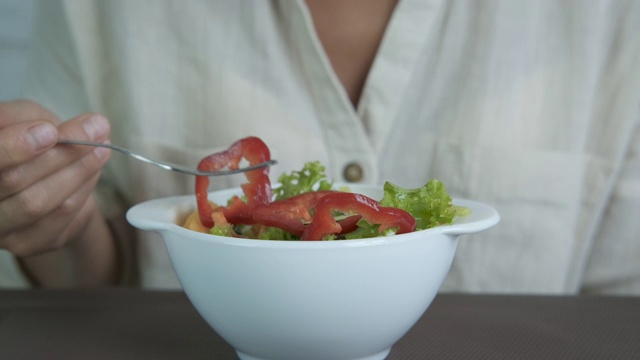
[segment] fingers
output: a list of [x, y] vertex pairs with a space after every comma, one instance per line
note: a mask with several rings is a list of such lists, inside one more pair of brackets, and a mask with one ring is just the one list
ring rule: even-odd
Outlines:
[[[102, 168], [108, 160], [110, 153], [108, 149], [55, 144], [59, 138], [106, 142], [110, 131], [109, 123], [104, 117], [94, 114], [85, 114], [55, 126], [52, 118], [41, 120], [8, 121], [8, 111], [0, 105], [0, 110], [5, 109], [0, 116], [0, 248], [6, 248], [18, 255], [30, 255], [60, 247], [79, 233], [88, 215], [98, 211], [91, 196]], [[39, 112], [21, 104], [12, 111], [12, 115], [33, 111], [32, 115]]]
[[13, 100], [15, 101], [0, 102], [0, 129], [11, 124], [15, 124], [15, 123], [30, 119], [35, 119], [44, 120], [57, 126], [61, 123], [60, 119], [52, 112], [37, 103], [30, 100]]
[[96, 207], [95, 201], [92, 197], [93, 190], [100, 175], [96, 175], [71, 196], [64, 201], [62, 205], [52, 211], [46, 216], [41, 218], [34, 223], [14, 231], [3, 239], [1, 246], [19, 257], [26, 257], [36, 255], [61, 248], [85, 226], [92, 212]]
[[19, 123], [10, 125], [0, 130], [0, 170], [23, 163], [35, 157], [56, 144], [58, 137], [58, 129], [52, 124], [45, 121], [26, 121]]
[[[99, 161], [108, 156], [109, 151], [101, 148], [96, 149], [84, 146], [61, 146], [56, 146], [41, 154], [31, 153], [25, 157], [30, 161], [22, 161], [16, 165], [2, 167], [0, 164], [0, 201], [18, 193], [61, 170], [73, 163], [92, 153]], [[67, 121], [57, 129], [58, 136], [72, 139], [96, 141], [107, 141], [110, 129], [108, 121], [103, 116], [92, 114], [86, 114]], [[13, 159], [24, 158], [15, 154], [22, 152], [14, 149]], [[94, 164], [101, 167], [105, 162], [100, 161]], [[95, 161], [95, 158], [86, 161]]]
[[[0, 189], [1, 195], [5, 197], [0, 202], [0, 221], [5, 223], [4, 229], [0, 228], [0, 232], [7, 229], [6, 224], [10, 224], [12, 229], [20, 228], [31, 224], [63, 205], [80, 188], [98, 174], [109, 158], [109, 151], [104, 149], [96, 149], [83, 147], [65, 146], [64, 149], [51, 149], [52, 154], [37, 159], [32, 163], [19, 166], [10, 179], [13, 189]], [[32, 184], [30, 178], [40, 178]], [[7, 193], [17, 188], [21, 188], [17, 192]], [[27, 187], [22, 183], [30, 183]]]
[[82, 140], [91, 141], [97, 141], [104, 140], [109, 135], [110, 125], [106, 118], [99, 114], [88, 113], [79, 116], [68, 121], [59, 126], [59, 138], [64, 139]]
[[54, 114], [38, 104], [27, 99], [7, 102], [0, 102], [0, 171], [25, 162], [37, 156], [46, 150], [54, 146], [58, 138], [57, 127], [60, 121]]

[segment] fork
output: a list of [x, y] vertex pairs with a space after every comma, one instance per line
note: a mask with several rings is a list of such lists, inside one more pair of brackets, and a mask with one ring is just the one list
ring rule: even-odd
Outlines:
[[206, 171], [202, 171], [167, 162], [154, 160], [141, 155], [121, 146], [104, 143], [74, 140], [58, 140], [58, 144], [91, 146], [107, 148], [127, 155], [143, 162], [157, 166], [163, 169], [180, 173], [201, 176], [221, 176], [241, 173], [266, 167], [277, 164], [277, 160], [270, 160], [254, 165], [242, 168], [230, 170]]

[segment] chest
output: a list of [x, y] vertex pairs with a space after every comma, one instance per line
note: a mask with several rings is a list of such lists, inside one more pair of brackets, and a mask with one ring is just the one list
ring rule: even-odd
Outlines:
[[315, 30], [334, 71], [348, 95], [353, 105], [357, 105], [363, 88], [388, 24], [398, 0], [356, 0], [352, 1], [328, 0], [307, 0], [306, 4], [312, 17]]

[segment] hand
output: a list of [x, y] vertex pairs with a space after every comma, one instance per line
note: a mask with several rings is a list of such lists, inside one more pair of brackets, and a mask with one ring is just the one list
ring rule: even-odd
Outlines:
[[[29, 258], [38, 259], [37, 255], [54, 253], [74, 243], [79, 243], [97, 229], [108, 232], [92, 194], [102, 169], [109, 157], [109, 149], [55, 144], [58, 138], [98, 141], [108, 141], [109, 123], [104, 117], [93, 114], [84, 114], [63, 123], [54, 114], [33, 102], [22, 100], [0, 104], [0, 246], [26, 261], [28, 268]], [[91, 234], [92, 242], [98, 242], [97, 238], [108, 236], [110, 240], [110, 234]], [[41, 271], [45, 274], [52, 269], [33, 269], [34, 277]], [[86, 250], [87, 246], [75, 246]]]

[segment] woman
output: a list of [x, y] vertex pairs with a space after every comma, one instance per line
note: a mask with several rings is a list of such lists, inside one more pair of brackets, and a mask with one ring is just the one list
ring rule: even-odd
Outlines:
[[[640, 87], [639, 6], [633, 1], [554, 2], [435, 1], [207, 1], [139, 3], [68, 0], [42, 3], [29, 97], [52, 111], [35, 117], [33, 103], [4, 104], [0, 127], [3, 151], [0, 211], [0, 245], [16, 255], [5, 254], [5, 273], [28, 274], [32, 285], [94, 285], [133, 281], [145, 287], [179, 287], [160, 241], [149, 234], [134, 234], [121, 217], [128, 206], [143, 199], [193, 192], [193, 179], [132, 163], [126, 158], [79, 148], [55, 146], [52, 139], [92, 137], [134, 148], [150, 156], [190, 164], [246, 135], [258, 135], [269, 145], [279, 165], [272, 169], [272, 176], [300, 168], [305, 161], [320, 160], [335, 180], [377, 183], [387, 180], [409, 187], [423, 185], [430, 177], [440, 178], [453, 195], [488, 202], [500, 211], [503, 221], [492, 230], [463, 240], [442, 290], [501, 292], [563, 293], [581, 292], [640, 293], [640, 271], [636, 265], [638, 224], [632, 217], [640, 210], [638, 155], [640, 140], [638, 133]], [[42, 150], [27, 149], [23, 134], [35, 124], [44, 124], [55, 114], [63, 120]], [[241, 176], [215, 180], [215, 189], [242, 183]], [[81, 129], [87, 119], [99, 120], [92, 132]], [[87, 112], [100, 112], [110, 120], [110, 126]], [[93, 190], [102, 168], [101, 183]]]

